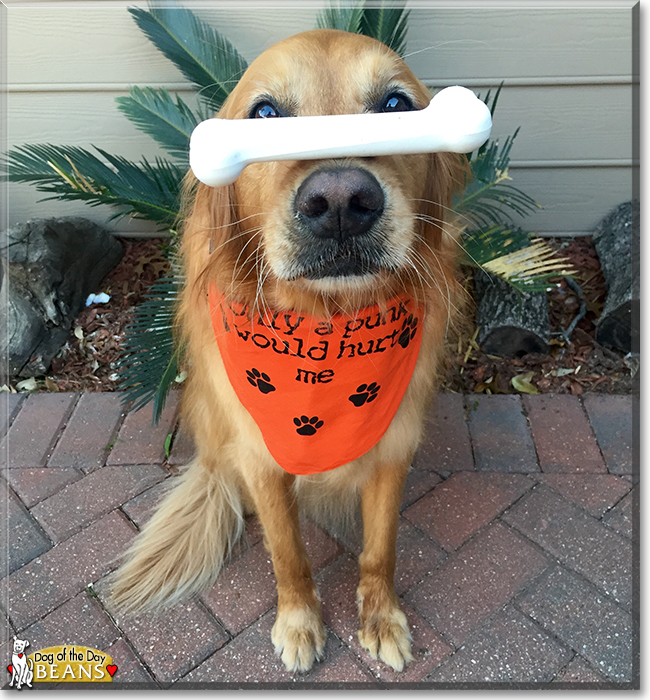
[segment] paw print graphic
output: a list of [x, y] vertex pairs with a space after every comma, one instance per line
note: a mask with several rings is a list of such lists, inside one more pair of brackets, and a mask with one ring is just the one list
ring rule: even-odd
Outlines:
[[400, 334], [398, 337], [398, 342], [403, 348], [407, 348], [410, 342], [414, 337], [417, 331], [418, 319], [411, 314], [404, 320]]
[[246, 370], [247, 379], [249, 383], [258, 388], [263, 394], [267, 394], [276, 390], [275, 386], [271, 382], [270, 378], [266, 373], [260, 372], [257, 368], [253, 368], [250, 370]]
[[355, 393], [348, 397], [351, 402], [356, 406], [359, 407], [376, 399], [379, 390], [381, 386], [374, 382], [367, 384], [362, 384], [358, 386]]
[[296, 433], [307, 436], [314, 435], [323, 425], [325, 423], [316, 416], [310, 418], [304, 415], [299, 418], [297, 416], [292, 420], [297, 427]]

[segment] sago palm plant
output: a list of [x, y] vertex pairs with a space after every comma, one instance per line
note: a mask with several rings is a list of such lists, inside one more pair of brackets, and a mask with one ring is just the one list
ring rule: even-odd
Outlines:
[[[154, 400], [154, 421], [159, 419], [168, 391], [179, 376], [181, 348], [175, 347], [172, 335], [175, 305], [182, 280], [174, 256], [181, 181], [188, 168], [189, 137], [197, 123], [214, 115], [246, 69], [247, 62], [224, 36], [185, 8], [169, 3], [162, 7], [132, 8], [128, 11], [147, 37], [166, 58], [173, 62], [198, 93], [198, 108], [192, 109], [180, 98], [163, 89], [131, 87], [128, 96], [116, 98], [118, 109], [141, 130], [155, 140], [172, 158], [135, 163], [94, 146], [94, 151], [78, 147], [44, 144], [19, 146], [7, 152], [4, 164], [9, 181], [31, 183], [49, 199], [82, 200], [93, 206], [107, 203], [116, 209], [114, 217], [129, 216], [151, 220], [163, 230], [171, 230], [170, 256], [173, 273], [154, 284], [145, 302], [138, 307], [133, 324], [129, 327], [120, 366], [121, 386], [133, 411]], [[508, 168], [515, 133], [501, 145], [493, 139], [468, 157], [474, 179], [455, 204], [455, 209], [469, 223], [462, 239], [467, 264], [483, 267], [523, 291], [547, 290], [551, 277], [565, 274], [564, 265], [547, 245], [539, 241], [532, 243], [530, 234], [513, 226], [512, 215], [528, 214], [539, 206], [530, 197], [509, 183]], [[368, 7], [368, 3], [345, 7], [333, 5], [319, 13], [316, 26], [365, 34], [381, 41], [401, 55], [405, 53], [408, 12], [402, 7]], [[494, 113], [499, 91], [491, 98], [489, 94], [484, 98]]]

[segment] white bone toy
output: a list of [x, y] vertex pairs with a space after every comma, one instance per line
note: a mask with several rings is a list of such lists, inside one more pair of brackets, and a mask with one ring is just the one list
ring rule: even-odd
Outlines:
[[454, 85], [438, 92], [425, 109], [404, 112], [255, 119], [211, 119], [201, 122], [193, 131], [190, 142], [190, 165], [196, 177], [205, 184], [214, 187], [226, 185], [235, 181], [245, 166], [253, 162], [284, 160], [300, 160], [441, 152], [469, 153], [482, 145], [490, 135], [492, 123], [489, 108], [469, 89]]

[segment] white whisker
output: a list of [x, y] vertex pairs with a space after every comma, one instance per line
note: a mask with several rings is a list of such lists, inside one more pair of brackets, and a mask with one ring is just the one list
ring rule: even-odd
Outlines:
[[440, 48], [449, 45], [458, 43], [465, 44], [478, 44], [486, 46], [488, 45], [486, 41], [474, 39], [460, 39], [456, 40], [451, 40], [442, 42], [417, 50], [408, 53], [401, 57], [405, 60], [410, 57], [424, 52]]

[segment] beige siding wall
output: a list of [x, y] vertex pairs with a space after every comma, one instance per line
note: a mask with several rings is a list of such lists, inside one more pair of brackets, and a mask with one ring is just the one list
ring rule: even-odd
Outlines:
[[[497, 8], [486, 2], [408, 3], [411, 10], [407, 61], [419, 77], [433, 87], [458, 83], [471, 87], [481, 94], [505, 81], [494, 125], [494, 135], [505, 137], [521, 126], [512, 154], [512, 180], [545, 207], [521, 224], [544, 235], [587, 234], [612, 207], [632, 197], [632, 3], [525, 3]], [[160, 154], [152, 140], [135, 129], [114, 107], [114, 97], [126, 94], [129, 85], [163, 86], [191, 99], [192, 93], [180, 73], [142, 35], [125, 8], [130, 5], [146, 6], [141, 2], [53, 0], [34, 2], [11, 1], [7, 3], [8, 144], [45, 142], [86, 146], [93, 144], [131, 158]], [[212, 2], [186, 4], [228, 36], [248, 60], [281, 38], [314, 26], [319, 5], [302, 3]], [[112, 212], [71, 203], [38, 202], [40, 195], [28, 186], [9, 185], [9, 223], [32, 217], [76, 213], [104, 222]], [[139, 236], [153, 229], [145, 223], [122, 221], [111, 225], [114, 229]]]

